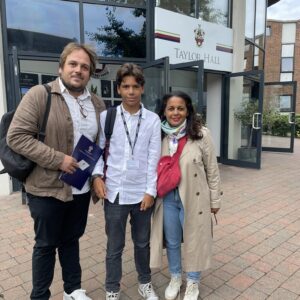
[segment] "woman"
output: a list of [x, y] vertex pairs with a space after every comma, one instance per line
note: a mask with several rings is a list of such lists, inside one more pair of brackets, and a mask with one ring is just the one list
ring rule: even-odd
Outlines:
[[182, 252], [184, 267], [187, 277], [187, 285], [184, 300], [198, 300], [201, 271], [211, 267], [212, 243], [211, 213], [217, 214], [220, 207], [220, 184], [219, 171], [211, 137], [207, 128], [201, 126], [201, 122], [195, 113], [191, 99], [188, 95], [182, 92], [173, 92], [164, 96], [160, 113], [163, 137], [162, 148], [162, 156], [174, 154], [177, 150], [178, 140], [186, 135], [188, 139], [184, 147], [179, 160], [181, 175], [181, 180], [178, 186], [162, 198], [157, 198], [153, 219], [151, 242], [151, 268], [157, 268], [161, 266], [163, 243], [164, 238], [167, 254], [171, 279], [165, 291], [165, 299], [169, 300], [176, 299], [182, 284], [181, 242], [184, 241]]

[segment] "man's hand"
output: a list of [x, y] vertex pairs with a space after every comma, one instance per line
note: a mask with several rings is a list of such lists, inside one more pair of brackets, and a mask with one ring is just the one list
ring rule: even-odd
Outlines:
[[65, 172], [70, 174], [74, 173], [77, 168], [79, 167], [77, 162], [76, 159], [71, 156], [65, 155], [63, 161], [59, 167], [59, 169]]
[[106, 187], [104, 181], [100, 178], [102, 177], [95, 177], [93, 181], [93, 186], [96, 196], [100, 199], [106, 199]]
[[154, 202], [154, 197], [148, 194], [145, 194], [140, 206], [140, 210], [142, 211], [146, 211], [148, 209], [153, 206]]

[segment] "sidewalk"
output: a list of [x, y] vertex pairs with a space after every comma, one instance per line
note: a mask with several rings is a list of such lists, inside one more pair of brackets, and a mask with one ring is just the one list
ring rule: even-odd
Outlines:
[[[233, 299], [245, 300], [276, 299], [281, 300], [300, 299], [300, 140], [295, 140], [295, 154], [264, 152], [262, 156], [262, 170], [245, 169], [220, 165], [223, 191], [223, 205], [218, 217], [219, 225], [215, 226], [214, 239], [214, 267], [204, 272], [200, 287], [201, 299], [210, 300]], [[4, 300], [28, 300], [31, 287], [31, 255], [33, 243], [33, 232], [31, 219], [26, 206], [21, 204], [20, 194], [16, 193], [8, 197], [0, 197], [0, 294], [4, 295]], [[86, 233], [81, 240], [81, 260], [83, 271], [83, 287], [93, 300], [105, 300], [104, 288], [105, 268], [104, 264], [106, 239], [104, 231], [103, 211], [100, 205], [91, 205]], [[128, 226], [128, 240], [123, 256], [122, 300], [140, 300], [137, 288], [132, 245]], [[153, 282], [162, 300], [169, 279], [165, 257], [164, 270], [153, 272]], [[59, 263], [57, 263], [54, 281], [51, 290], [53, 296], [51, 299], [62, 300], [62, 283]]]

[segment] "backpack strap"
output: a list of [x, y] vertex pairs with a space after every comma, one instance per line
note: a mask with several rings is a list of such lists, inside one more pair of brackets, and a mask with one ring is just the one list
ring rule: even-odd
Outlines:
[[107, 161], [109, 154], [110, 141], [113, 131], [115, 121], [116, 117], [117, 109], [116, 107], [110, 107], [107, 109], [107, 113], [105, 122], [105, 126], [104, 130], [106, 141], [105, 140], [104, 157], [103, 155], [104, 163], [104, 174], [103, 178], [105, 181], [106, 177], [107, 165]]
[[39, 141], [44, 142], [45, 137], [46, 135], [45, 130], [46, 132], [46, 127], [50, 110], [51, 104], [51, 89], [49, 85], [47, 84], [42, 85], [44, 86], [47, 92], [47, 98], [46, 107], [43, 120], [42, 125], [39, 131], [38, 138]]
[[117, 110], [116, 107], [109, 107], [107, 110], [107, 114], [106, 116], [104, 132], [105, 134], [106, 140], [110, 140], [111, 136], [113, 132], [114, 125], [116, 117]]

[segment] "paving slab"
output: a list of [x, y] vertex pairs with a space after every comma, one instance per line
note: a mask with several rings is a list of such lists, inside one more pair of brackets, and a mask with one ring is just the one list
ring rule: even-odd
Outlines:
[[[269, 299], [300, 299], [300, 140], [296, 139], [294, 153], [262, 152], [262, 168], [257, 170], [234, 167], [220, 164], [222, 187], [224, 192], [222, 208], [218, 216], [218, 225], [214, 227], [214, 263], [212, 269], [205, 271], [200, 286], [200, 299], [248, 299], [252, 300]], [[31, 255], [33, 243], [33, 225], [27, 206], [22, 205], [20, 192], [4, 197], [0, 197], [0, 300], [28, 300], [31, 288]], [[87, 229], [81, 240], [81, 259], [83, 271], [82, 286], [93, 300], [105, 300], [105, 294], [105, 259], [106, 239], [104, 227], [103, 207], [98, 203], [90, 206]], [[136, 273], [134, 264], [133, 249], [128, 223], [126, 246], [123, 257], [122, 300], [141, 300], [137, 290]], [[164, 299], [164, 292], [169, 280], [166, 256], [162, 270], [153, 270], [153, 283], [158, 292], [160, 299]], [[52, 299], [61, 300], [63, 290], [60, 267], [57, 259], [54, 279], [51, 287]], [[177, 300], [183, 299], [185, 282], [181, 292]]]

